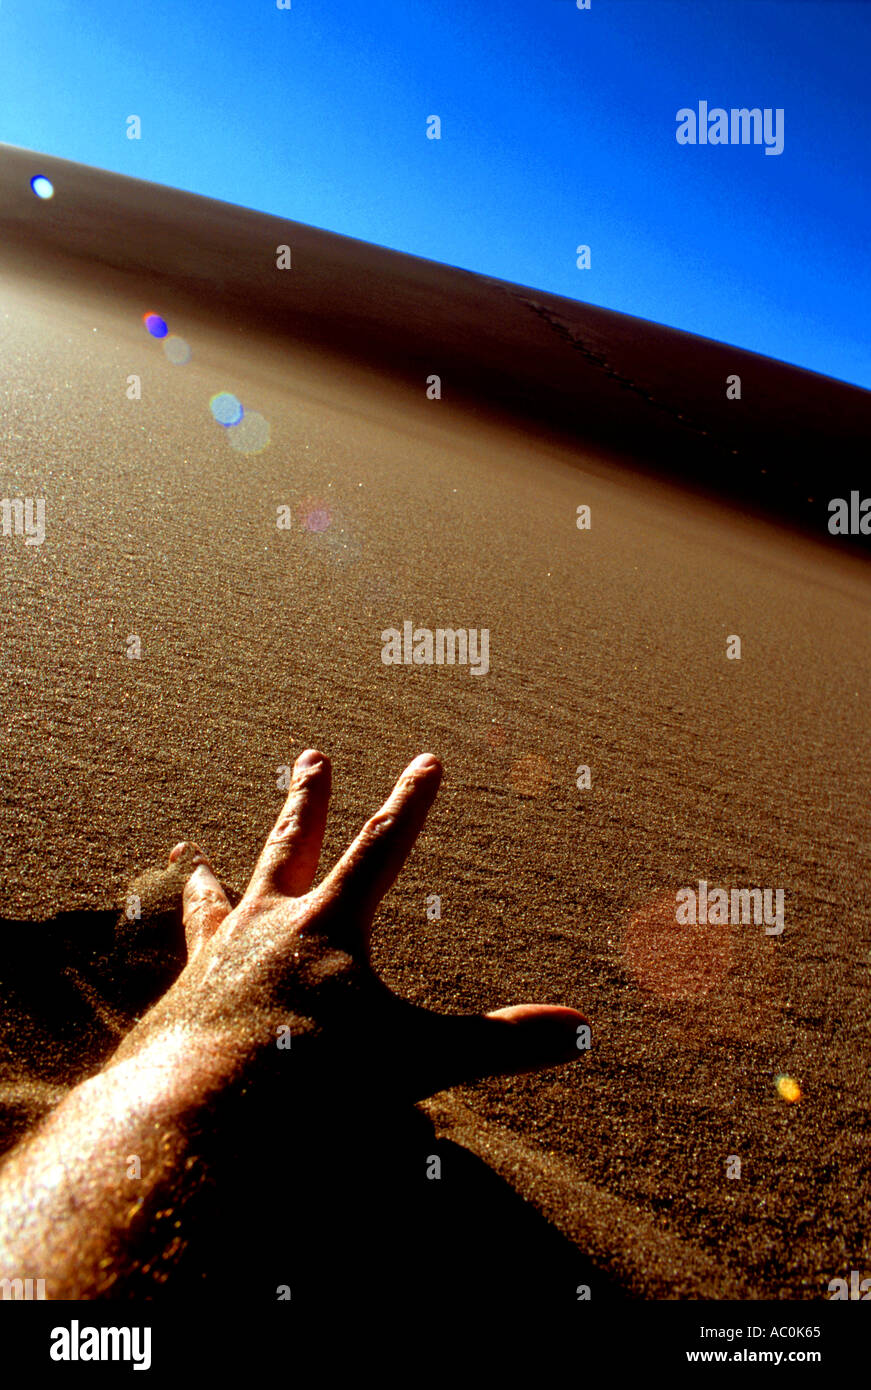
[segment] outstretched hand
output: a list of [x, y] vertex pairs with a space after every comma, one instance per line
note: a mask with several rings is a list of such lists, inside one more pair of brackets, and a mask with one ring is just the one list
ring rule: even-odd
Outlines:
[[[372, 971], [368, 945], [376, 910], [407, 859], [436, 796], [443, 772], [437, 759], [425, 753], [407, 766], [388, 798], [325, 878], [314, 886], [332, 786], [329, 758], [310, 749], [297, 758], [288, 798], [262, 852], [244, 896], [234, 909], [204, 854], [183, 842], [172, 851], [171, 861], [192, 853], [194, 866], [183, 896], [188, 962], [173, 986], [130, 1034], [110, 1064], [127, 1057], [169, 1029], [206, 1039], [251, 1079], [292, 1076], [315, 1093], [322, 1082], [356, 1095], [362, 1087], [390, 1099], [416, 1101], [447, 1087], [493, 1074], [521, 1072], [577, 1059], [578, 1027], [587, 1021], [573, 1009], [541, 1004], [519, 1004], [479, 1016], [441, 1015], [398, 998]], [[301, 1064], [288, 1069], [289, 1056]]]
[[[368, 946], [375, 911], [413, 847], [440, 784], [441, 765], [427, 754], [408, 766], [385, 803], [325, 878], [314, 886], [331, 790], [328, 758], [311, 750], [298, 758], [287, 800], [241, 901], [234, 908], [204, 856], [189, 844], [176, 845], [171, 861], [191, 871], [183, 894], [187, 962], [171, 987], [133, 1028], [101, 1071], [77, 1086], [0, 1164], [0, 1278], [43, 1278], [50, 1298], [84, 1298], [234, 1286], [242, 1268], [262, 1293], [293, 1281], [296, 1292], [317, 1301], [352, 1276], [359, 1290], [371, 1280], [371, 1252], [391, 1241], [394, 1295], [423, 1246], [427, 1252], [426, 1299], [440, 1279], [434, 1254], [451, 1228], [450, 1249], [463, 1239], [462, 1162], [453, 1154], [444, 1204], [425, 1201], [424, 1163], [433, 1161], [433, 1130], [412, 1103], [460, 1082], [551, 1065], [577, 1057], [582, 1015], [566, 1008], [526, 1003], [481, 1016], [443, 1016], [396, 997], [372, 970]], [[457, 1262], [450, 1254], [446, 1268], [454, 1288]]]

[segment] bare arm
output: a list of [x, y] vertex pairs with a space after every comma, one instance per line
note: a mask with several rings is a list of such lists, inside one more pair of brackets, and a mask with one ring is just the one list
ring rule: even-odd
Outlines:
[[[0, 1278], [45, 1278], [47, 1297], [77, 1299], [109, 1293], [132, 1294], [165, 1282], [184, 1264], [198, 1272], [228, 1255], [227, 1210], [256, 1183], [257, 1157], [267, 1142], [277, 1107], [291, 1110], [297, 1134], [341, 1123], [365, 1095], [387, 1106], [415, 1101], [448, 1086], [484, 1075], [527, 1070], [577, 1058], [577, 1029], [585, 1018], [571, 1009], [527, 1004], [482, 1016], [436, 1015], [393, 996], [370, 968], [367, 943], [376, 907], [404, 864], [438, 789], [442, 769], [434, 758], [417, 758], [330, 874], [313, 889], [329, 800], [330, 769], [327, 757], [311, 751], [297, 761], [292, 788], [243, 899], [235, 910], [203, 857], [184, 892], [188, 964], [170, 990], [134, 1028], [102, 1072], [75, 1088], [44, 1123], [8, 1156], [0, 1169]], [[214, 1232], [192, 1251], [192, 1231]]]

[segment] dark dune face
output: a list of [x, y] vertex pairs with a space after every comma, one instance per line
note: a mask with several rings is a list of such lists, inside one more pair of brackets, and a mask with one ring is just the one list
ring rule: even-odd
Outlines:
[[[445, 399], [483, 414], [514, 415], [571, 442], [579, 438], [626, 457], [627, 461], [801, 525], [825, 538], [828, 500], [861, 486], [861, 464], [871, 432], [871, 393], [737, 348], [553, 295], [451, 268], [226, 204], [5, 146], [0, 163], [4, 260], [70, 281], [80, 263], [104, 284], [140, 285], [206, 314], [231, 333], [261, 331], [275, 342], [325, 351], [355, 363], [365, 362], [414, 394], [430, 372], [439, 372], [449, 385]], [[43, 203], [34, 198], [29, 182], [35, 162], [53, 179], [57, 195]], [[290, 246], [291, 268], [277, 271], [278, 248]], [[845, 541], [844, 547], [869, 545], [868, 536]], [[728, 383], [740, 377], [740, 401]]]
[[[532, 999], [580, 1006], [594, 1023], [592, 1051], [565, 1069], [468, 1088], [427, 1108], [435, 1139], [413, 1117], [397, 1155], [437, 1142], [462, 1148], [469, 1193], [487, 1187], [471, 1249], [485, 1248], [504, 1208], [519, 1231], [528, 1215], [497, 1182], [523, 1194], [536, 1214], [527, 1241], [556, 1242], [553, 1267], [567, 1286], [588, 1257], [600, 1286], [639, 1295], [824, 1297], [829, 1280], [867, 1266], [869, 1050], [869, 579], [864, 554], [826, 532], [826, 499], [854, 488], [858, 442], [868, 440], [868, 393], [665, 329], [182, 194], [6, 149], [0, 152], [4, 497], [45, 499], [45, 543], [3, 536], [4, 813], [0, 841], [7, 1142], [113, 1047], [117, 1035], [180, 966], [177, 886], [116, 933], [129, 881], [183, 837], [203, 844], [225, 881], [243, 885], [281, 801], [280, 770], [311, 744], [333, 756], [335, 792], [323, 863], [333, 862], [415, 752], [431, 748], [448, 772], [425, 833], [380, 915], [375, 962], [393, 990], [439, 1010], [476, 1011]], [[667, 902], [698, 882], [785, 891], [783, 935], [742, 923], [672, 932]], [[489, 631], [490, 670], [382, 663], [382, 632], [405, 624]], [[461, 1224], [447, 1187], [426, 1189], [438, 1210], [423, 1246]], [[257, 418], [244, 444], [219, 417], [230, 397]], [[171, 356], [142, 320], [160, 315], [177, 342]], [[55, 198], [39, 204], [28, 185], [35, 171], [53, 178]], [[742, 401], [726, 401], [725, 376], [742, 375]], [[276, 246], [292, 246], [293, 269], [276, 270]], [[431, 375], [442, 378], [442, 400], [426, 398]]]

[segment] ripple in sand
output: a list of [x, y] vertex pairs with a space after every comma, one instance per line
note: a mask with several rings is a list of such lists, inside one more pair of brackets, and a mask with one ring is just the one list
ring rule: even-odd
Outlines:
[[250, 412], [245, 411], [239, 423], [232, 423], [227, 435], [228, 442], [237, 451], [246, 455], [261, 453], [269, 444], [271, 432], [269, 423], [262, 414], [254, 411]]
[[52, 183], [46, 176], [38, 175], [30, 179], [31, 187], [36, 196], [42, 199], [49, 199], [53, 197], [54, 193], [54, 188]]
[[146, 329], [151, 336], [160, 339], [166, 338], [168, 331], [168, 327], [166, 321], [160, 316], [152, 312], [146, 312], [142, 317]]
[[187, 341], [177, 335], [172, 334], [165, 338], [163, 345], [164, 353], [170, 362], [177, 365], [183, 365], [190, 361], [192, 354], [191, 348]]
[[623, 932], [622, 947], [625, 964], [638, 983], [665, 1001], [689, 1000], [706, 994], [724, 979], [732, 963], [732, 930], [729, 924], [719, 925], [709, 923], [681, 924], [675, 920], [676, 901], [674, 892], [668, 892], [636, 912]]

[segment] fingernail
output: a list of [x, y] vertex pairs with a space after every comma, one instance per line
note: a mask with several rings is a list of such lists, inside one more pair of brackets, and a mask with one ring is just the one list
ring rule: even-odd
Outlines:
[[169, 857], [169, 863], [175, 863], [184, 853], [188, 847], [188, 842], [179, 842], [171, 851]]
[[424, 753], [416, 757], [410, 764], [410, 769], [423, 770], [427, 770], [439, 768], [440, 764], [437, 758], [433, 755], [429, 753]]
[[323, 754], [315, 749], [309, 749], [301, 753], [297, 759], [295, 765], [299, 769], [311, 767], [323, 762]]

